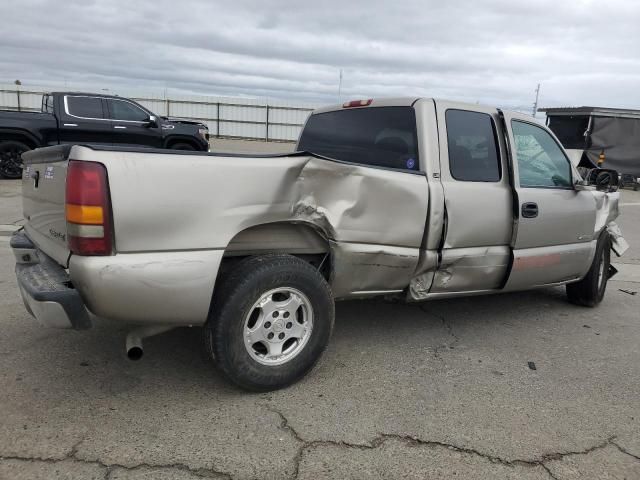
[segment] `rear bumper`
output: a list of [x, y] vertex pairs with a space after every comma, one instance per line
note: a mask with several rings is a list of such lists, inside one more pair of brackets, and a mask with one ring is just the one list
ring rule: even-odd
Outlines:
[[27, 311], [36, 318], [39, 323], [47, 327], [60, 328], [87, 329], [91, 327], [91, 322], [88, 312], [78, 291], [73, 288], [66, 270], [35, 247], [29, 238], [22, 230], [12, 236], [10, 244], [16, 258], [16, 265], [15, 269], [18, 285]]

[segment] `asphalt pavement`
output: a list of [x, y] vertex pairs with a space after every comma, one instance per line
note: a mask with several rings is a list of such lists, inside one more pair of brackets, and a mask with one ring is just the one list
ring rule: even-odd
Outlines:
[[[621, 276], [610, 281], [604, 302], [593, 310], [568, 304], [563, 288], [404, 305], [377, 300], [340, 302], [337, 306], [335, 332], [322, 362], [307, 378], [290, 388], [267, 394], [248, 394], [229, 385], [203, 353], [200, 328], [181, 328], [146, 340], [144, 360], [130, 363], [124, 356], [125, 325], [100, 319], [92, 330], [81, 332], [42, 329], [24, 310], [16, 285], [7, 235], [0, 238], [0, 479], [195, 479], [199, 478], [268, 479], [471, 478], [510, 479], [640, 479], [640, 192], [623, 191], [620, 224], [631, 248], [623, 258], [614, 260], [621, 268]], [[0, 226], [20, 222], [19, 183], [0, 180]]]

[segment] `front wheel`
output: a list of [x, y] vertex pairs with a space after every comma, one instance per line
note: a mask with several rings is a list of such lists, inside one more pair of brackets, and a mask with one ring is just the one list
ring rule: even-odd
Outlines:
[[602, 300], [604, 296], [609, 276], [611, 241], [609, 235], [605, 232], [601, 236], [598, 242], [592, 264], [586, 276], [580, 281], [566, 285], [566, 292], [570, 302], [579, 305], [593, 307], [599, 304]]
[[266, 255], [247, 258], [239, 263], [230, 274], [218, 281], [210, 315], [204, 330], [205, 344], [209, 353], [226, 376], [237, 385], [250, 391], [269, 391], [285, 387], [297, 381], [310, 371], [320, 358], [328, 343], [334, 325], [334, 304], [330, 288], [321, 274], [308, 263], [290, 255]]

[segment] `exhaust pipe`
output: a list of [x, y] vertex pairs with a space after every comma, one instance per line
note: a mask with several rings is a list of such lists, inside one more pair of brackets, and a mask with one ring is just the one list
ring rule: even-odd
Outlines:
[[126, 337], [126, 352], [129, 359], [133, 361], [140, 360], [144, 353], [142, 342], [142, 339], [152, 336], [157, 335], [176, 328], [174, 325], [154, 325], [150, 326], [140, 327], [129, 332]]

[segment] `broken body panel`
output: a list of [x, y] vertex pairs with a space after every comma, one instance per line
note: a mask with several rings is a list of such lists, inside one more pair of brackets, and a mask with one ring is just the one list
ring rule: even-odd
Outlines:
[[[335, 299], [388, 294], [400, 295], [409, 301], [451, 296], [508, 291], [572, 282], [587, 274], [598, 237], [617, 215], [618, 194], [592, 190], [523, 188], [517, 181], [518, 170], [512, 157], [515, 143], [509, 124], [510, 120], [529, 121], [527, 116], [502, 114], [498, 109], [426, 99], [387, 99], [362, 108], [401, 106], [414, 109], [420, 162], [415, 170], [392, 169], [335, 160], [303, 152], [289, 155], [256, 156], [93, 148], [74, 145], [69, 151], [45, 150], [25, 155], [24, 199], [27, 233], [38, 249], [69, 269], [70, 278], [90, 311], [97, 316], [143, 323], [204, 324], [220, 267], [227, 258], [272, 252], [321, 256], [330, 263], [329, 280]], [[113, 225], [114, 255], [99, 257], [70, 255], [64, 243], [64, 179], [67, 159], [102, 163], [107, 168]], [[461, 181], [452, 176], [445, 115], [452, 109], [486, 115], [494, 129], [500, 178], [495, 181]], [[535, 218], [521, 218], [520, 209], [523, 202], [537, 203], [541, 213]], [[44, 172], [37, 187], [31, 176], [36, 170]], [[341, 110], [338, 105], [315, 113]], [[45, 179], [44, 171], [54, 172]]]

